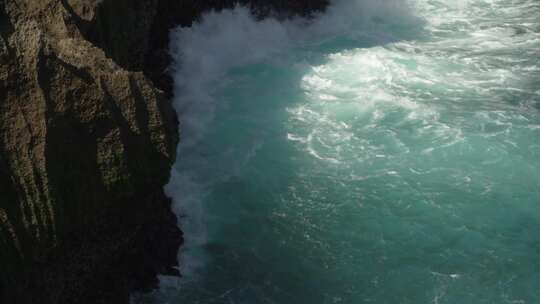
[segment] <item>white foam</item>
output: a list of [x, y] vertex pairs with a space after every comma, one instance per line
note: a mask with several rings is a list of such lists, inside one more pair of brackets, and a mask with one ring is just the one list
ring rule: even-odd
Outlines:
[[[219, 176], [202, 176], [200, 172], [209, 172], [213, 169], [204, 157], [195, 152], [207, 132], [219, 102], [214, 93], [231, 69], [274, 59], [291, 50], [320, 45], [338, 35], [353, 39], [368, 37], [380, 46], [338, 52], [329, 55], [325, 63], [309, 68], [301, 83], [309, 102], [288, 109], [291, 126], [305, 127], [288, 130], [287, 139], [305, 148], [307, 153], [316, 159], [335, 165], [346, 163], [346, 157], [364, 161], [384, 161], [396, 154], [404, 154], [410, 151], [397, 131], [381, 127], [390, 114], [402, 114], [396, 129], [411, 125], [415, 136], [431, 139], [438, 147], [424, 146], [419, 152], [429, 155], [463, 141], [463, 129], [441, 120], [440, 109], [427, 102], [416, 102], [414, 89], [444, 87], [447, 94], [471, 90], [480, 95], [492, 94], [483, 86], [500, 88], [516, 77], [514, 71], [492, 70], [477, 59], [478, 55], [486, 49], [505, 49], [509, 44], [505, 42], [512, 37], [507, 30], [481, 30], [466, 22], [474, 14], [481, 15], [483, 9], [470, 11], [469, 1], [443, 2], [449, 6], [441, 10], [439, 1], [425, 0], [337, 0], [326, 13], [311, 23], [299, 19], [280, 22], [270, 19], [258, 23], [243, 7], [206, 15], [191, 28], [178, 28], [171, 33], [171, 52], [175, 60], [172, 70], [175, 78], [175, 95], [174, 104], [179, 116], [181, 135], [176, 166], [165, 192], [174, 199], [174, 210], [180, 217], [181, 227], [185, 234], [185, 243], [180, 254], [181, 270], [186, 280], [195, 279], [206, 263], [203, 247], [208, 241], [204, 201], [206, 191]], [[459, 38], [425, 43], [408, 41], [392, 43], [396, 38], [384, 31], [388, 28], [400, 28], [400, 23], [408, 26], [418, 21], [409, 14], [410, 2], [414, 5], [416, 11], [427, 20], [426, 29], [442, 35], [454, 34], [454, 30], [446, 30], [447, 24], [460, 23], [459, 32], [469, 31], [474, 34]], [[387, 153], [381, 149], [380, 144], [371, 142], [352, 132], [350, 126], [360, 121], [366, 124], [363, 131], [373, 133], [387, 140], [394, 150]], [[462, 48], [468, 50], [467, 56], [451, 54], [448, 50]], [[387, 171], [387, 174], [399, 175], [399, 171]], [[538, 126], [530, 124], [530, 130], [538, 130]], [[526, 71], [537, 71], [536, 66]]]
[[[351, 29], [359, 24], [373, 22], [372, 16], [386, 17], [390, 15], [397, 15], [406, 10], [405, 2], [400, 0], [370, 1], [337, 0], [328, 10], [328, 12], [308, 25], [306, 20], [297, 19], [281, 22], [271, 19], [266, 19], [262, 22], [256, 21], [247, 9], [239, 6], [231, 10], [206, 14], [199, 23], [195, 23], [191, 28], [177, 28], [171, 32], [171, 45], [170, 50], [175, 62], [171, 68], [174, 77], [175, 89], [174, 106], [179, 116], [181, 137], [178, 152], [177, 162], [173, 168], [170, 182], [165, 188], [168, 195], [173, 198], [173, 209], [180, 218], [180, 224], [185, 236], [185, 242], [181, 249], [179, 260], [184, 280], [192, 280], [204, 267], [206, 257], [202, 248], [207, 241], [204, 199], [206, 188], [212, 184], [212, 180], [200, 178], [200, 172], [211, 170], [210, 165], [203, 157], [193, 152], [204, 137], [210, 123], [214, 120], [216, 108], [219, 102], [213, 94], [228, 71], [235, 68], [277, 57], [285, 50], [315, 41], [324, 41], [325, 37], [330, 37], [346, 32], [355, 33]], [[333, 94], [319, 95], [320, 99], [330, 101], [336, 98]], [[324, 86], [315, 76], [312, 80], [314, 86]], [[302, 137], [290, 134], [288, 139], [302, 141]], [[319, 156], [328, 161], [336, 163], [336, 159]], [[197, 164], [197, 168], [190, 167], [190, 164]]]

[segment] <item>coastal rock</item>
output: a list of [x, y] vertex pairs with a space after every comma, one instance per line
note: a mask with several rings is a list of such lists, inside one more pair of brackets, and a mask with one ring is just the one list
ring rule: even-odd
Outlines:
[[99, 1], [88, 1], [85, 5], [73, 6], [67, 1], [3, 1], [0, 6], [0, 180], [0, 258], [2, 262], [1, 286], [3, 303], [127, 303], [130, 289], [154, 287], [157, 272], [174, 272], [170, 267], [176, 263], [176, 251], [182, 239], [162, 188], [168, 179], [177, 140], [176, 123], [170, 103], [143, 73], [130, 71], [117, 64], [83, 35], [90, 25], [82, 22], [95, 16]]

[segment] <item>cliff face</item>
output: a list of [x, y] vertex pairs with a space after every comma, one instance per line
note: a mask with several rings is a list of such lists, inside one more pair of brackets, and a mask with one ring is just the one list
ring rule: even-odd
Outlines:
[[[188, 26], [206, 9], [232, 7], [238, 1], [198, 0], [0, 0], [0, 303], [128, 303], [129, 290], [152, 288], [156, 282], [156, 273], [175, 273], [176, 253], [181, 240], [175, 217], [169, 210], [169, 203], [161, 188], [168, 180], [178, 136], [175, 116], [170, 104], [171, 80], [165, 71], [170, 61], [167, 51], [169, 29], [176, 25]], [[242, 0], [262, 16], [271, 11], [304, 14], [324, 7], [326, 0], [266, 1]]]
[[[105, 52], [87, 40], [83, 33], [92, 27], [92, 18], [96, 15], [97, 2], [77, 3], [72, 4], [68, 1], [4, 1], [0, 6], [0, 217], [2, 284], [7, 303], [70, 303], [81, 296], [91, 303], [93, 298], [126, 300], [130, 288], [151, 283], [136, 279], [154, 276], [157, 271], [168, 271], [165, 265], [174, 265], [178, 246], [181, 238], [161, 187], [168, 181], [169, 168], [174, 159], [177, 136], [173, 111], [163, 92], [159, 90], [140, 72], [129, 72], [107, 57]], [[141, 8], [141, 19], [153, 20], [152, 11]], [[137, 58], [131, 54], [125, 58]]]

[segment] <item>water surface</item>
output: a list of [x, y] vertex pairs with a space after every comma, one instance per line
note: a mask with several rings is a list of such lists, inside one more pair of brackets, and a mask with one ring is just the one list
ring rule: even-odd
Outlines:
[[540, 23], [540, 2], [533, 0], [472, 0], [348, 1], [336, 1], [327, 13], [309, 24], [301, 20], [255, 22], [244, 8], [211, 14], [191, 29], [179, 29], [173, 35], [177, 64], [175, 105], [181, 121], [181, 144], [171, 183], [167, 186], [187, 237], [180, 256], [183, 279], [163, 278], [161, 290], [144, 300], [149, 303], [276, 303], [280, 304], [353, 303], [446, 303], [465, 304], [540, 303]]

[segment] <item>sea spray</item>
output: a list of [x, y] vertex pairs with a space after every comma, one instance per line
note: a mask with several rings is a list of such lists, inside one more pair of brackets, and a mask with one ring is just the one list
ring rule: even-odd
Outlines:
[[[395, 23], [395, 16], [412, 19], [407, 13], [407, 7], [403, 1], [338, 1], [328, 9], [327, 13], [314, 20], [298, 18], [280, 22], [271, 18], [257, 21], [247, 8], [239, 6], [234, 9], [208, 13], [201, 21], [188, 28], [179, 28], [171, 32], [171, 52], [176, 61], [172, 68], [175, 79], [175, 106], [181, 122], [181, 142], [178, 148], [178, 161], [172, 173], [172, 178], [165, 191], [175, 200], [174, 211], [181, 216], [181, 227], [185, 234], [185, 243], [182, 249], [180, 260], [183, 276], [188, 278], [204, 265], [205, 253], [201, 248], [206, 242], [206, 223], [203, 203], [206, 184], [213, 181], [194, 181], [195, 178], [213, 170], [204, 155], [190, 154], [189, 150], [199, 143], [210, 123], [215, 117], [216, 104], [221, 101], [213, 94], [221, 86], [227, 83], [226, 72], [235, 68], [267, 60], [279, 60], [281, 55], [288, 50], [332, 38], [342, 33], [359, 34], [351, 29], [367, 27], [370, 35], [383, 40], [392, 40], [377, 23], [379, 16], [392, 15], [391, 21]], [[183, 163], [189, 164], [188, 168], [184, 167]]]
[[181, 227], [185, 234], [185, 243], [181, 251], [180, 264], [184, 278], [191, 279], [204, 267], [206, 256], [202, 248], [206, 243], [206, 221], [203, 201], [214, 178], [220, 178], [218, 171], [212, 179], [201, 180], [200, 176], [211, 175], [214, 169], [206, 156], [189, 152], [199, 145], [205, 134], [209, 124], [215, 118], [216, 104], [220, 101], [212, 94], [226, 81], [225, 74], [229, 69], [259, 61], [286, 48], [290, 41], [285, 27], [272, 18], [258, 23], [246, 8], [238, 7], [233, 10], [227, 10], [220, 13], [211, 13], [205, 16], [202, 21], [191, 28], [179, 28], [171, 33], [172, 43], [171, 52], [177, 60], [173, 67], [175, 78], [175, 104], [181, 123], [181, 142], [178, 148], [178, 164], [173, 168], [171, 181], [166, 188], [166, 193], [174, 199], [174, 211], [181, 216]]
[[534, 269], [540, 265], [536, 251], [539, 231], [540, 139], [539, 91], [540, 11], [537, 1], [481, 0], [457, 1], [412, 0], [408, 1], [338, 1], [316, 20], [257, 21], [243, 8], [208, 14], [192, 28], [175, 30], [172, 34], [176, 87], [175, 104], [181, 124], [181, 142], [172, 178], [166, 190], [172, 198], [187, 240], [179, 255], [183, 279], [164, 283], [148, 302], [227, 303], [534, 303], [540, 300], [535, 288], [540, 280]]

